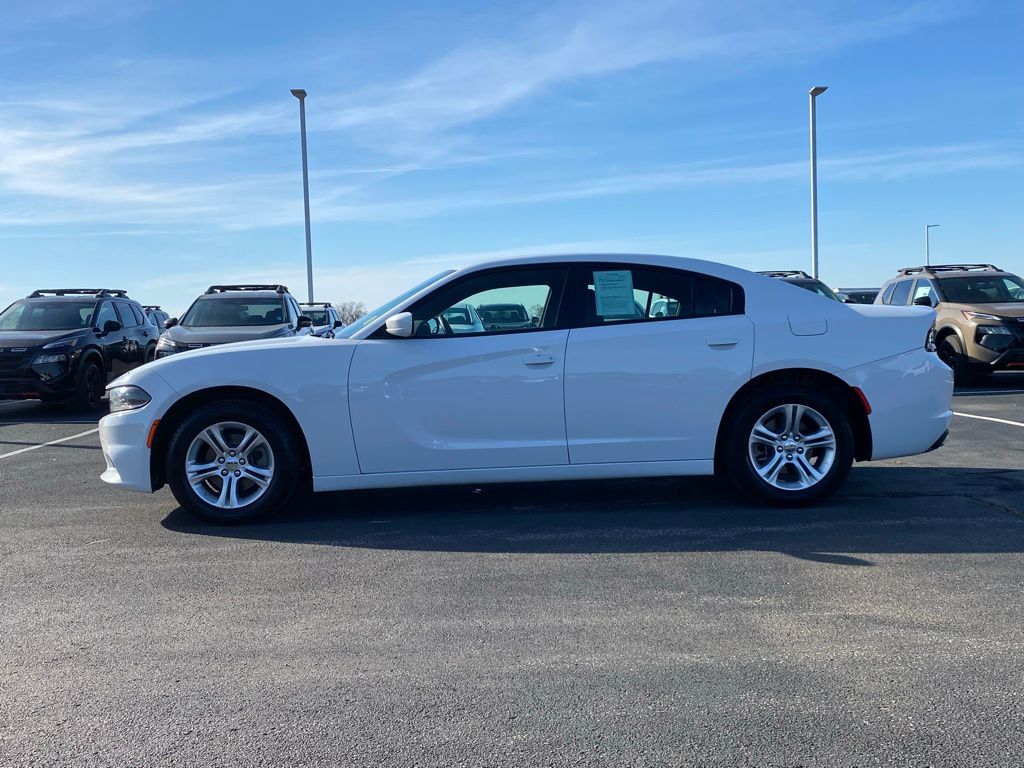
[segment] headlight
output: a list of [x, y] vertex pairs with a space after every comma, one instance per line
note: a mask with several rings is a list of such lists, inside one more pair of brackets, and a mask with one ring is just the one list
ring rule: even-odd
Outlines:
[[150, 395], [139, 387], [132, 385], [123, 385], [107, 389], [111, 413], [142, 408], [151, 401]]
[[969, 320], [1002, 321], [1004, 318], [992, 314], [970, 311], [966, 310], [962, 310], [962, 314]]
[[977, 330], [979, 333], [990, 334], [1013, 335], [1013, 331], [1009, 328], [1004, 326], [979, 326]]
[[55, 353], [51, 354], [41, 354], [36, 357], [33, 362], [33, 366], [67, 362], [67, 355], [62, 353]]
[[69, 353], [47, 353], [45, 352], [35, 357], [30, 368], [37, 374], [42, 381], [47, 382], [58, 377], [65, 375], [69, 369]]
[[166, 338], [162, 337], [158, 339], [156, 351], [160, 355], [164, 356], [182, 351], [188, 348], [186, 345], [178, 343]]

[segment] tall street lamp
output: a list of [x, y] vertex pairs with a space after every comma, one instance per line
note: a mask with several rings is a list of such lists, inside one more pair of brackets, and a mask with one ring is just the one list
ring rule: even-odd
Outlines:
[[827, 90], [828, 86], [815, 86], [809, 92], [810, 128], [810, 163], [811, 185], [811, 239], [812, 261], [812, 275], [816, 280], [819, 276], [818, 263], [818, 239], [817, 216], [817, 171], [816, 148], [816, 97], [823, 93]]
[[306, 133], [305, 110], [304, 102], [307, 95], [306, 91], [302, 89], [291, 89], [291, 94], [299, 100], [301, 145], [304, 203], [307, 274], [308, 302], [312, 305], [314, 298], [313, 289], [310, 215]]
[[929, 235], [930, 229], [940, 226], [939, 224], [925, 224], [926, 244], [926, 266], [930, 266], [930, 250]]

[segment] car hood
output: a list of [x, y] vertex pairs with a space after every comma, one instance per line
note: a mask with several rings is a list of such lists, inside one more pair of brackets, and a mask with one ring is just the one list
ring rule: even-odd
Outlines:
[[51, 330], [41, 331], [7, 330], [0, 330], [0, 348], [30, 348], [60, 341], [67, 341], [89, 334], [88, 328], [68, 331], [61, 330], [55, 331]]
[[948, 303], [941, 305], [941, 309], [950, 309], [996, 315], [997, 316], [1011, 318], [1024, 318], [1024, 302], [1004, 302], [1006, 303], [983, 304], [970, 304]]
[[289, 326], [283, 324], [270, 326], [234, 326], [210, 328], [191, 328], [178, 325], [166, 330], [163, 336], [172, 341], [184, 344], [221, 344], [244, 341], [271, 339], [281, 337], [285, 332], [290, 334], [287, 338], [291, 338]]

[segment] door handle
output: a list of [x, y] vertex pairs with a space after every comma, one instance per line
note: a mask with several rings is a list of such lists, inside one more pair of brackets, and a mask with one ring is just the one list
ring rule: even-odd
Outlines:
[[539, 354], [527, 357], [523, 361], [524, 364], [532, 367], [550, 365], [555, 362], [555, 357], [551, 355], [545, 355]]
[[716, 349], [729, 349], [738, 345], [738, 340], [730, 339], [716, 339], [712, 338], [707, 340], [706, 343], [709, 348]]

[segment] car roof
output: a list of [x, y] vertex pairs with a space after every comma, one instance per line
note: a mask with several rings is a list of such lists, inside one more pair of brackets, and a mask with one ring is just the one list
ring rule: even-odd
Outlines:
[[276, 292], [271, 290], [263, 291], [242, 290], [234, 291], [227, 290], [214, 293], [206, 293], [200, 296], [201, 299], [214, 300], [229, 298], [236, 298], [241, 297], [259, 299], [269, 299], [273, 298], [280, 299], [284, 298], [288, 294]]

